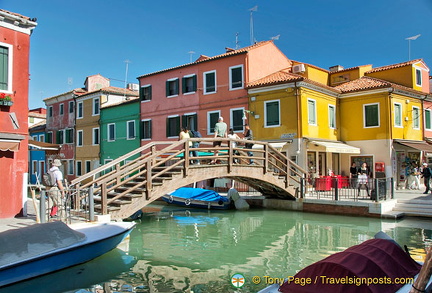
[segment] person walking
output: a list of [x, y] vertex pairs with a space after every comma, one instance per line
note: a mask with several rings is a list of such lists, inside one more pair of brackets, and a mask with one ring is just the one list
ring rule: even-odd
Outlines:
[[[249, 140], [253, 140], [253, 133], [248, 124], [246, 124], [244, 125], [245, 129], [244, 134], [244, 139]], [[254, 144], [252, 143], [245, 143], [245, 149], [248, 149], [247, 153], [249, 157], [253, 157], [253, 154], [251, 150]], [[254, 160], [251, 158], [249, 163], [250, 165], [254, 164]]]
[[[227, 138], [227, 124], [223, 121], [223, 117], [219, 117], [218, 121], [215, 125], [214, 132], [214, 138]], [[222, 141], [214, 141], [213, 143], [213, 147], [220, 147], [222, 143]], [[209, 164], [216, 164], [217, 161], [215, 157]], [[214, 152], [214, 156], [218, 156], [218, 152], [217, 148]]]
[[[179, 141], [190, 138], [190, 134], [189, 131], [187, 127], [183, 127], [182, 126], [181, 131], [179, 134]], [[192, 141], [189, 140], [188, 143], [189, 148], [193, 147], [192, 146]], [[192, 152], [190, 150], [189, 155], [189, 156], [193, 156]]]
[[[235, 132], [234, 134], [233, 128], [230, 128], [229, 131], [228, 138], [231, 139], [240, 139], [240, 138]], [[231, 144], [233, 148], [236, 148], [237, 146], [237, 142], [233, 141], [232, 140]], [[238, 156], [239, 154], [240, 153], [236, 150], [233, 151], [233, 152], [235, 156]], [[238, 164], [239, 162], [237, 158], [234, 158], [233, 163]]]
[[369, 177], [370, 179], [370, 171], [369, 167], [366, 162], [363, 162], [361, 166], [358, 170], [358, 192], [357, 196], [359, 196], [361, 187], [365, 187], [368, 196], [370, 196], [368, 182]]
[[432, 174], [431, 170], [427, 163], [423, 163], [423, 168], [421, 172], [422, 176], [424, 179], [424, 184], [426, 188], [425, 192], [423, 192], [423, 194], [427, 194], [429, 192], [430, 188], [429, 183], [430, 185], [430, 181]]
[[50, 213], [51, 218], [57, 217], [57, 212], [60, 207], [60, 216], [63, 216], [63, 202], [65, 194], [65, 189], [63, 183], [63, 174], [60, 170], [59, 167], [62, 165], [60, 159], [55, 159], [52, 164], [52, 166], [49, 170], [53, 175], [54, 181], [53, 186], [49, 188], [48, 193], [49, 198], [52, 202], [52, 205]]

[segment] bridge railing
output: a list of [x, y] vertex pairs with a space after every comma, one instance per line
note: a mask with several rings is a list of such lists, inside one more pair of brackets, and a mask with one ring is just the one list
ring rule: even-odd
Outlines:
[[[307, 172], [268, 143], [259, 141], [246, 141], [255, 145], [251, 150], [244, 147], [245, 140], [217, 138], [191, 138], [186, 140], [178, 141], [151, 142], [91, 171], [71, 181], [70, 185], [76, 192], [72, 195], [76, 202], [80, 201], [82, 191], [92, 187], [95, 195], [100, 197], [102, 214], [107, 214], [109, 205], [114, 203], [129, 193], [143, 190], [148, 201], [152, 196], [151, 192], [153, 184], [160, 181], [167, 174], [173, 170], [180, 170], [186, 177], [191, 168], [203, 167], [209, 163], [217, 162], [228, 167], [228, 174], [235, 165], [248, 165], [252, 162], [251, 166], [263, 168], [263, 173], [271, 172], [285, 179], [286, 187], [295, 184], [301, 187]], [[200, 142], [199, 147], [190, 147], [188, 142]], [[214, 141], [222, 141], [221, 147], [213, 147]], [[303, 194], [303, 188], [300, 188], [301, 194]], [[118, 192], [120, 186], [122, 191]], [[127, 185], [132, 182], [135, 184]], [[112, 196], [108, 196], [111, 192]]]

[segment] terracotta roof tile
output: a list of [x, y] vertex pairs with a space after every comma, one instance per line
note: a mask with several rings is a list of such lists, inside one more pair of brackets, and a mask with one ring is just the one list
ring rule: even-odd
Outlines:
[[414, 60], [413, 60], [405, 62], [395, 64], [379, 67], [378, 67], [366, 72], [366, 73], [370, 73], [377, 72], [390, 69], [398, 68], [414, 64], [414, 63], [421, 62], [419, 61], [423, 62], [423, 60], [421, 59], [416, 59]]
[[12, 12], [2, 9], [0, 9], [0, 11], [1, 11], [8, 14], [18, 17], [23, 18], [29, 20], [30, 20], [30, 18], [26, 16], [24, 16], [20, 14]]
[[72, 93], [73, 94], [78, 96], [88, 93], [86, 92], [88, 91], [83, 88], [77, 88], [70, 91], [65, 92], [54, 96], [43, 99], [43, 101], [47, 101], [51, 99], [57, 98], [57, 97]]
[[291, 68], [288, 68], [274, 73], [258, 80], [248, 83], [247, 88], [248, 89], [266, 86], [268, 86], [286, 83], [303, 81], [312, 85], [318, 86], [331, 91], [339, 93], [341, 91], [339, 90], [324, 84], [309, 79], [297, 74], [291, 73]]
[[[211, 57], [205, 56], [206, 55], [201, 55], [196, 61], [178, 66], [161, 70], [143, 75], [138, 77], [139, 78], [145, 77], [164, 72], [185, 67], [203, 62], [206, 62], [212, 60], [223, 58], [240, 54], [243, 54], [249, 52], [249, 51], [262, 46], [269, 43], [273, 43], [273, 39], [268, 41], [262, 41], [250, 46], [238, 49], [232, 49], [225, 53]], [[230, 48], [225, 48], [228, 49]]]
[[415, 90], [411, 88], [379, 79], [366, 76], [364, 76], [355, 80], [344, 83], [335, 87], [337, 89], [344, 93], [369, 90], [384, 88], [392, 88], [410, 92], [417, 94], [426, 95], [423, 92]]
[[128, 89], [110, 86], [108, 87], [106, 87], [89, 92], [86, 92], [80, 95], [81, 96], [91, 94], [98, 92], [102, 92], [116, 94], [131, 96], [139, 96], [139, 92]]
[[247, 84], [247, 88], [257, 88], [255, 87], [274, 85], [284, 83], [304, 80], [304, 77], [290, 72], [290, 69], [284, 69], [280, 71], [279, 71], [255, 81], [250, 82]]
[[101, 106], [102, 109], [111, 107], [132, 102], [135, 101], [135, 102], [139, 101], [139, 97], [137, 96], [135, 97], [129, 97], [128, 99], [120, 101], [116, 103], [109, 104], [105, 104]]

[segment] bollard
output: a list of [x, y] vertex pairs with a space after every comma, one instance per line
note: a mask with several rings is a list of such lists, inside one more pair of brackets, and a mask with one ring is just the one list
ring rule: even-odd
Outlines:
[[94, 222], [95, 218], [94, 211], [94, 200], [93, 187], [92, 185], [89, 189], [89, 220], [92, 222]]
[[41, 192], [40, 203], [40, 222], [42, 223], [46, 223], [47, 221], [46, 204], [46, 190], [42, 190]]

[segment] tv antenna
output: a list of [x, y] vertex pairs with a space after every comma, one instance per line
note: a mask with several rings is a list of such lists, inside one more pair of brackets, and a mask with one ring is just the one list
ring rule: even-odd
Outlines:
[[409, 37], [404, 40], [408, 40], [408, 61], [412, 60], [411, 59], [410, 54], [410, 43], [412, 40], [416, 40], [417, 38], [421, 36], [421, 34], [416, 35], [411, 37]]
[[238, 49], [239, 47], [239, 42], [238, 38], [239, 34], [237, 31], [236, 36], [236, 47], [234, 48]]
[[279, 40], [280, 36], [280, 34], [277, 35], [272, 37], [271, 36], [271, 40]]
[[251, 44], [252, 46], [255, 42], [256, 43], [254, 36], [254, 32], [253, 17], [253, 12], [256, 12], [258, 8], [258, 6], [257, 5], [250, 9], [249, 8], [250, 14], [250, 38]]
[[125, 79], [124, 85], [125, 84], [124, 88], [126, 89], [127, 87], [128, 69], [129, 62], [130, 64], [131, 62], [131, 61], [127, 59], [124, 61], [126, 64]]
[[193, 51], [189, 51], [188, 54], [190, 54], [190, 63], [192, 63], [192, 58], [193, 54], [197, 53]]

